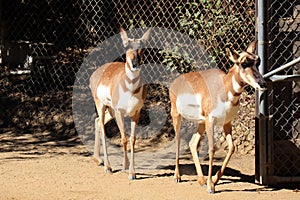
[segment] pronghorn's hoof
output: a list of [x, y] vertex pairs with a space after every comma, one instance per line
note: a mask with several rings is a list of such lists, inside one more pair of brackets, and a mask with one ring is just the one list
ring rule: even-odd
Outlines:
[[123, 170], [125, 171], [129, 169], [129, 161], [128, 161], [124, 163], [123, 166]]
[[176, 183], [180, 183], [181, 182], [181, 178], [180, 177], [178, 178], [174, 178], [174, 182]]
[[208, 190], [207, 190], [209, 194], [214, 194], [215, 192], [215, 190], [214, 189], [210, 189]]
[[104, 171], [106, 174], [112, 174], [112, 170], [109, 166], [109, 168], [105, 168]]
[[206, 183], [206, 179], [203, 177], [199, 177], [198, 179], [198, 183], [201, 184], [199, 185], [205, 188], [207, 187]]
[[99, 166], [101, 166], [103, 163], [104, 162], [100, 159], [95, 158], [97, 157], [92, 157], [92, 160]]
[[202, 185], [201, 186], [201, 187], [206, 188], [208, 187], [206, 186], [208, 185], [204, 184]]
[[135, 180], [136, 179], [136, 175], [135, 174], [131, 174], [130, 176], [129, 174], [129, 180]]

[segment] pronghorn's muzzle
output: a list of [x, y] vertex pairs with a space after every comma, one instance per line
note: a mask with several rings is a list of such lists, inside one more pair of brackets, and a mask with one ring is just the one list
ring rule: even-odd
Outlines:
[[140, 56], [141, 55], [137, 54], [132, 62], [132, 66], [134, 71], [136, 70], [140, 70], [141, 66], [140, 63], [141, 65], [140, 60]]
[[258, 82], [259, 88], [257, 88], [258, 90], [263, 91], [267, 90], [267, 84], [265, 80], [261, 80], [263, 81]]

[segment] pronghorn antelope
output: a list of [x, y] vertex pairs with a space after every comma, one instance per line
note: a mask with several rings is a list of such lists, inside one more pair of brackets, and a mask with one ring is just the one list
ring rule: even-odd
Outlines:
[[[182, 117], [195, 122], [198, 124], [198, 130], [192, 137], [189, 144], [197, 172], [199, 185], [206, 186], [209, 193], [215, 193], [215, 185], [219, 180], [223, 174], [226, 167], [235, 148], [233, 142], [231, 133], [232, 129], [231, 121], [237, 114], [239, 103], [239, 99], [244, 87], [248, 84], [258, 90], [264, 90], [266, 87], [266, 83], [262, 76], [257, 69], [260, 63], [260, 57], [254, 54], [256, 43], [252, 42], [245, 52], [239, 53], [234, 50], [226, 49], [228, 57], [234, 64], [227, 74], [218, 69], [211, 69], [200, 72], [193, 72], [182, 75], [175, 79], [170, 88], [171, 114], [175, 131], [176, 149], [176, 155], [175, 172], [174, 177], [177, 182], [181, 181], [179, 166], [180, 125]], [[219, 126], [223, 127], [225, 137], [228, 144], [229, 150], [220, 170], [212, 178], [212, 168], [214, 153], [214, 140], [213, 131], [215, 126]], [[209, 150], [209, 167], [207, 183], [203, 175], [199, 161], [197, 150], [201, 137], [205, 130], [207, 134]]]
[[[140, 67], [142, 63], [143, 49], [142, 51], [143, 46], [149, 38], [151, 29], [148, 29], [140, 39], [132, 39], [128, 37], [124, 29], [121, 26], [120, 33], [124, 47], [127, 48], [126, 53], [126, 62], [115, 62], [107, 63], [97, 69], [90, 77], [90, 87], [97, 110], [98, 116], [95, 121], [95, 142], [93, 158], [99, 166], [103, 162], [100, 156], [100, 140], [102, 140], [104, 159], [104, 169], [106, 173], [110, 173], [112, 170], [108, 159], [104, 125], [114, 116], [121, 134], [121, 139], [123, 144], [124, 158], [123, 169], [129, 169], [129, 179], [134, 179], [136, 178], [134, 166], [134, 157], [135, 133], [136, 128], [140, 115], [140, 111], [144, 103], [146, 96], [146, 89], [142, 82], [140, 75]], [[130, 164], [127, 155], [127, 139], [124, 127], [124, 117], [128, 115], [131, 119], [131, 126], [130, 145], [131, 149]]]

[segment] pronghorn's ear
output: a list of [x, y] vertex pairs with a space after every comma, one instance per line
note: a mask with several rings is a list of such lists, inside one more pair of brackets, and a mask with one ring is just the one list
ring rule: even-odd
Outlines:
[[250, 53], [255, 53], [256, 47], [257, 45], [257, 41], [252, 41], [254, 42], [251, 42], [247, 48], [247, 50], [246, 51]]
[[120, 32], [121, 38], [123, 42], [123, 46], [126, 47], [128, 46], [129, 42], [129, 40], [125, 30], [121, 27], [120, 28]]
[[232, 49], [228, 48], [226, 48], [226, 53], [229, 58], [232, 62], [237, 63], [238, 62], [239, 54], [238, 52]]
[[149, 28], [144, 34], [141, 39], [142, 39], [142, 40], [145, 44], [148, 40], [150, 36], [151, 30], [151, 28]]

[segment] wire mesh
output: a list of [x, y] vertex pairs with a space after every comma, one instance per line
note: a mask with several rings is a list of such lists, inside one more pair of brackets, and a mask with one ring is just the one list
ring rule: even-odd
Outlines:
[[[300, 169], [297, 167], [300, 163], [299, 152], [300, 154], [299, 113], [299, 81], [291, 81], [277, 82], [272, 84], [272, 89], [269, 94], [270, 104], [269, 110], [272, 117], [273, 144], [270, 144], [274, 152], [273, 159], [273, 175], [278, 176], [300, 176]], [[268, 9], [269, 39], [269, 57], [268, 72], [300, 56], [299, 46], [300, 32], [299, 26], [300, 12], [300, 4], [299, 0], [287, 0], [283, 1], [271, 1]], [[299, 75], [299, 64], [294, 66], [280, 72], [278, 75]]]
[[[105, 0], [101, 1], [95, 0], [86, 1], [80, 0], [71, 1], [65, 0], [45, 0], [41, 1], [29, 0], [12, 0], [10, 1], [1, 1], [0, 18], [1, 34], [0, 43], [1, 47], [0, 92], [2, 104], [1, 120], [0, 125], [5, 129], [14, 128], [16, 132], [28, 132], [49, 131], [54, 134], [72, 135], [76, 133], [73, 124], [71, 103], [72, 89], [76, 74], [85, 58], [97, 44], [118, 33], [120, 24], [126, 30], [135, 28], [152, 27], [168, 28], [184, 34], [200, 43], [211, 56], [210, 58], [225, 72], [231, 65], [225, 54], [225, 46], [232, 46], [238, 50], [244, 50], [250, 42], [255, 39], [255, 0], [234, 1], [230, 0], [199, 0], [191, 1], [155, 0], [135, 1]], [[243, 98], [242, 110], [248, 114], [238, 118], [235, 122], [238, 144], [248, 141], [247, 145], [242, 147], [245, 153], [253, 153], [254, 143], [254, 108], [253, 93], [252, 89], [248, 89]], [[187, 57], [175, 58], [176, 49], [167, 48], [163, 51], [149, 50], [145, 56], [145, 63], [161, 63], [182, 73], [194, 70], [193, 56], [197, 56], [197, 51]], [[168, 98], [166, 88], [148, 86], [155, 101], [162, 101], [168, 106]], [[164, 134], [172, 137], [171, 123], [168, 123]], [[86, 76], [82, 76], [82, 81], [88, 81]], [[149, 77], [153, 69], [148, 69]], [[185, 41], [177, 41], [178, 45]], [[19, 62], [13, 62], [15, 57]], [[148, 104], [151, 99], [147, 99]]]

